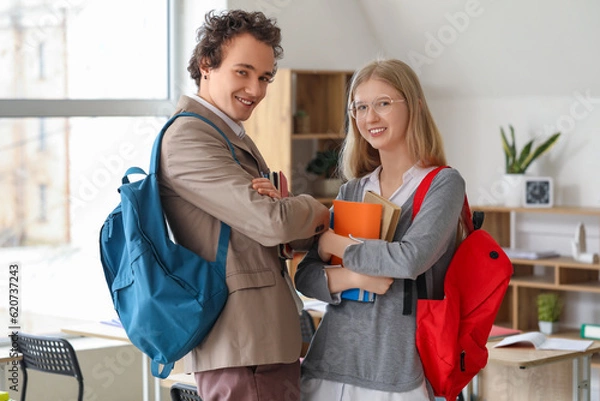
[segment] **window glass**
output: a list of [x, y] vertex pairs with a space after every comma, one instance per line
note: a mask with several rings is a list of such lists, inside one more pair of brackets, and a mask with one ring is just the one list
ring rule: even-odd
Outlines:
[[[152, 145], [166, 118], [149, 117], [79, 118], [48, 118], [0, 119], [0, 221], [0, 261], [6, 265], [2, 270], [7, 273], [9, 265], [18, 266], [19, 281], [18, 296], [19, 310], [18, 323], [22, 331], [43, 333], [56, 332], [72, 319], [95, 320], [114, 317], [114, 312], [100, 262], [98, 250], [98, 234], [103, 221], [119, 202], [118, 188], [124, 173], [128, 167], [137, 166], [148, 172]], [[0, 314], [3, 327], [10, 327], [9, 303], [3, 301], [0, 305]], [[0, 292], [5, 295], [10, 287], [9, 273], [0, 276]]]
[[35, 99], [160, 99], [167, 97], [168, 80], [167, 73], [168, 25], [167, 0], [19, 0], [0, 3], [0, 94], [0, 98]]

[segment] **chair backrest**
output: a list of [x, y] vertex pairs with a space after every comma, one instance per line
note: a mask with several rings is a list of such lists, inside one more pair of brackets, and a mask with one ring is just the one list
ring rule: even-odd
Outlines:
[[27, 382], [27, 370], [30, 369], [55, 374], [71, 376], [77, 379], [79, 387], [78, 397], [78, 401], [83, 401], [83, 378], [75, 351], [70, 343], [65, 338], [42, 336], [38, 336], [22, 333], [16, 334], [16, 339], [18, 350], [23, 357], [20, 363], [22, 367], [23, 375], [23, 384], [22, 388], [21, 401], [25, 401]]
[[197, 392], [197, 388], [195, 386], [183, 383], [176, 383], [171, 386], [170, 394], [172, 401], [202, 401]]
[[303, 309], [300, 318], [301, 327], [302, 341], [305, 343], [310, 343], [311, 339], [315, 332], [315, 327], [313, 319], [309, 312]]

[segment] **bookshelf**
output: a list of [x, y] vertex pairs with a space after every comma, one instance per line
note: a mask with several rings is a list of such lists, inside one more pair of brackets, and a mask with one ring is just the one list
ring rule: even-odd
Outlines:
[[[566, 255], [561, 257], [542, 259], [511, 259], [514, 267], [514, 274], [497, 318], [495, 324], [525, 331], [538, 329], [536, 298], [539, 293], [546, 291], [555, 291], [567, 293], [588, 293], [595, 294], [600, 301], [600, 264], [581, 263]], [[472, 206], [473, 211], [483, 211], [485, 215], [483, 229], [487, 230], [503, 247], [518, 247], [515, 237], [516, 225], [516, 215], [522, 213], [539, 213], [549, 215], [574, 215], [589, 216], [596, 219], [600, 225], [600, 208], [566, 207], [540, 208], [517, 208], [486, 206]]]
[[[305, 172], [306, 165], [319, 150], [339, 148], [345, 136], [347, 87], [354, 71], [323, 71], [313, 70], [279, 69], [273, 82], [269, 87], [267, 95], [254, 112], [251, 118], [244, 123], [245, 129], [255, 142], [272, 170], [281, 170], [287, 176], [293, 193], [310, 193], [323, 203], [329, 206], [332, 199], [315, 193], [315, 176]], [[294, 114], [299, 110], [305, 111], [310, 119], [309, 131], [301, 133], [294, 132]]]

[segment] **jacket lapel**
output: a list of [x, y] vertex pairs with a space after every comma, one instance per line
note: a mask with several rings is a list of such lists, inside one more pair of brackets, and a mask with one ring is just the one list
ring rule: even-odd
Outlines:
[[177, 109], [176, 113], [183, 111], [187, 111], [199, 114], [204, 116], [210, 120], [223, 131], [229, 140], [236, 149], [236, 152], [240, 150], [245, 152], [252, 156], [256, 161], [260, 171], [268, 171], [265, 161], [264, 161], [253, 142], [246, 134], [243, 139], [242, 139], [217, 115], [197, 101], [187, 96], [182, 96], [177, 105]]

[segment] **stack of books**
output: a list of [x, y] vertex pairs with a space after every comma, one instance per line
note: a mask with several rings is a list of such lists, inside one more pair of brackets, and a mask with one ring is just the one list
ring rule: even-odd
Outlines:
[[[383, 239], [387, 241], [393, 240], [401, 211], [400, 207], [387, 199], [369, 190], [365, 195], [363, 202], [357, 202], [338, 200], [333, 200], [333, 228], [336, 234], [352, 237], [358, 239]], [[374, 302], [377, 295], [361, 289], [349, 289], [341, 293], [342, 299], [364, 302]], [[341, 266], [342, 260], [334, 255], [331, 262], [333, 266]]]

